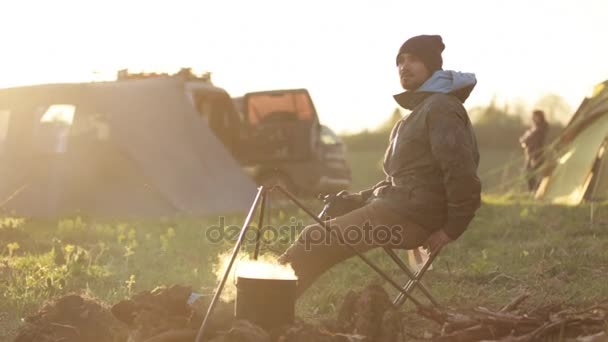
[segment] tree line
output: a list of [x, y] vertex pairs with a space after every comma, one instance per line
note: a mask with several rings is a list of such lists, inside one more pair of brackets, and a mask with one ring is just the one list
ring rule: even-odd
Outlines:
[[[524, 109], [522, 105], [506, 106], [498, 106], [494, 100], [489, 105], [471, 108], [469, 112], [472, 119], [475, 133], [480, 147], [485, 148], [519, 149], [519, 138], [530, 126], [530, 119], [531, 111]], [[391, 130], [397, 121], [403, 118], [402, 112], [397, 107], [388, 119], [376, 128], [371, 130], [365, 130], [359, 133], [342, 136], [347, 148], [354, 151], [371, 150], [382, 150], [386, 148]], [[569, 109], [560, 97], [551, 94], [541, 98], [536, 107], [546, 112], [550, 127], [547, 142], [553, 141], [564, 128], [564, 116], [569, 115]]]

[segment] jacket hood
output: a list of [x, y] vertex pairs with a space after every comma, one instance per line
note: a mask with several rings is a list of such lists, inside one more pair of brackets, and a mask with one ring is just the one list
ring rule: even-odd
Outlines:
[[477, 83], [477, 81], [474, 73], [466, 73], [449, 70], [438, 70], [417, 89], [413, 91], [407, 91], [393, 96], [398, 104], [407, 109], [411, 109], [417, 105], [423, 99], [434, 93], [438, 93], [451, 94], [457, 97], [463, 104], [466, 100]]

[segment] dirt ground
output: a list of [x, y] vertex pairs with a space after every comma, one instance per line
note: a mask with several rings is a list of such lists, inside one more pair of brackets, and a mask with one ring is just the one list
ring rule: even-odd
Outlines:
[[401, 340], [401, 316], [397, 310], [393, 307], [391, 300], [385, 290], [380, 285], [370, 285], [360, 291], [351, 291], [345, 296], [344, 301], [339, 311], [336, 323], [336, 331], [339, 332], [367, 336], [373, 341], [384, 342]]
[[[112, 307], [112, 312], [116, 318], [127, 325], [129, 329], [129, 342], [151, 341], [193, 341], [206, 313], [211, 297], [207, 296], [201, 297], [191, 305], [187, 303], [192, 291], [191, 286], [173, 285], [169, 287], [159, 287], [151, 291], [141, 291], [128, 300], [121, 301]], [[214, 332], [228, 330], [231, 326], [233, 319], [234, 303], [218, 303], [208, 327], [210, 334], [206, 337], [212, 337]]]
[[[139, 292], [127, 300], [120, 301], [109, 309], [97, 300], [76, 295], [68, 295], [43, 305], [37, 313], [28, 317], [24, 326], [20, 328], [15, 342], [73, 342], [80, 341], [103, 342], [190, 342], [194, 339], [211, 300], [210, 296], [199, 297], [191, 306], [187, 302], [192, 290], [189, 286], [174, 285], [169, 287], [159, 287], [153, 290]], [[337, 320], [320, 325], [314, 325], [300, 321], [267, 332], [253, 324], [243, 320], [235, 321], [233, 317], [234, 311], [234, 303], [219, 302], [210, 322], [205, 340], [216, 342], [272, 342], [276, 341], [285, 342], [362, 342], [375, 341], [382, 342], [397, 341], [399, 337], [399, 315], [392, 309], [388, 296], [380, 286], [372, 285], [358, 292], [352, 291], [347, 294]]]
[[[340, 308], [336, 319], [318, 324], [312, 324], [298, 320], [292, 324], [267, 331], [247, 321], [234, 319], [234, 303], [219, 302], [210, 320], [204, 341], [221, 342], [394, 342], [405, 341], [479, 341], [526, 342], [551, 340], [557, 334], [573, 342], [608, 342], [604, 330], [608, 319], [608, 306], [602, 303], [583, 311], [549, 307], [543, 312], [519, 310], [518, 305], [525, 299], [519, 298], [500, 309], [494, 311], [483, 308], [465, 312], [446, 308], [428, 309], [434, 316], [425, 319], [444, 320], [443, 327], [427, 336], [417, 338], [406, 331], [404, 321], [413, 322], [406, 315], [395, 308], [385, 290], [380, 285], [370, 285], [360, 290], [347, 293]], [[43, 305], [38, 312], [26, 318], [26, 324], [19, 329], [15, 342], [74, 342], [78, 341], [109, 342], [193, 342], [211, 300], [211, 296], [201, 296], [192, 304], [187, 303], [192, 292], [189, 286], [174, 285], [140, 292], [110, 308], [94, 299], [73, 294], [62, 297]], [[420, 311], [416, 318], [423, 319], [424, 312]]]
[[325, 342], [386, 342], [401, 341], [400, 314], [393, 308], [387, 293], [378, 285], [371, 285], [359, 291], [351, 291], [346, 295], [338, 316], [337, 320], [325, 322], [319, 326], [300, 321], [297, 321], [293, 324], [277, 328], [264, 334], [260, 328], [243, 321], [238, 321], [225, 333], [219, 332], [213, 342], [247, 341], [254, 342], [308, 342], [312, 341]]
[[70, 294], [45, 304], [35, 314], [28, 316], [25, 320], [26, 324], [18, 330], [15, 342], [79, 342], [83, 341], [98, 342], [114, 342], [125, 341], [127, 336], [127, 327], [116, 319], [105, 305], [94, 299], [74, 294]]

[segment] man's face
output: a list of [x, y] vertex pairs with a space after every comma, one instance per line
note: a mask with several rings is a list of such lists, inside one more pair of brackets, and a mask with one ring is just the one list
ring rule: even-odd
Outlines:
[[418, 88], [431, 76], [430, 72], [421, 60], [417, 57], [411, 54], [403, 53], [398, 56], [398, 68], [401, 86], [406, 90], [414, 90]]

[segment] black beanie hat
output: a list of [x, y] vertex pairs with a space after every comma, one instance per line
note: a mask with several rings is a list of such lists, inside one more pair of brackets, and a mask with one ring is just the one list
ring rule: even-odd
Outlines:
[[403, 53], [409, 53], [419, 58], [431, 72], [442, 69], [443, 60], [441, 54], [445, 47], [442, 41], [442, 37], [439, 35], [419, 35], [409, 39], [403, 43], [397, 55], [396, 62], [398, 64], [399, 55]]

